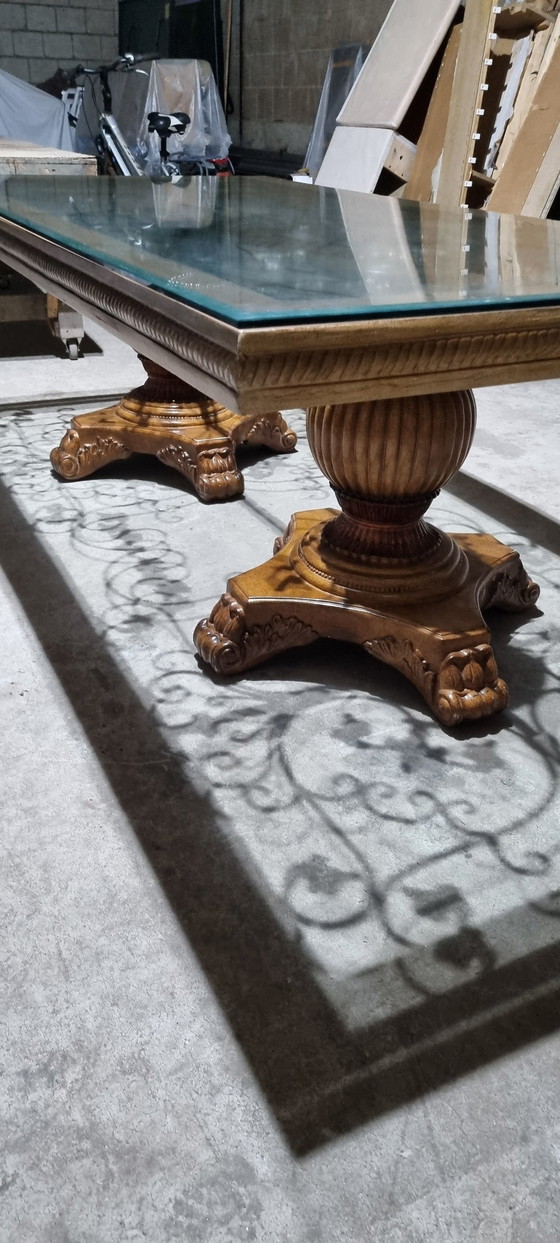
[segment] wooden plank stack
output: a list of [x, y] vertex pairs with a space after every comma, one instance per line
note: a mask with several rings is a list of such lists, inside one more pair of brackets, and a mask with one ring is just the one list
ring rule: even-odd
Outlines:
[[[412, 12], [408, 0], [396, 1], [343, 110], [317, 182], [342, 188], [375, 190], [382, 168], [388, 168], [400, 179], [402, 197], [454, 206], [479, 207], [522, 215], [547, 216], [560, 189], [560, 0], [467, 0], [462, 10], [450, 3], [447, 8], [448, 22], [441, 43], [442, 0], [428, 0]], [[416, 148], [398, 133], [404, 113], [426, 67], [427, 53], [439, 50], [439, 71]], [[420, 72], [412, 75], [406, 58], [389, 55], [398, 41], [400, 27], [403, 42], [418, 44]]]
[[[560, 184], [560, 21], [546, 3], [515, 3], [503, 8], [489, 0], [467, 0], [464, 20], [460, 29], [456, 66], [451, 87], [439, 175], [433, 178], [430, 198], [446, 206], [463, 203], [499, 211], [538, 216], [547, 215]], [[430, 124], [431, 105], [425, 123]]]

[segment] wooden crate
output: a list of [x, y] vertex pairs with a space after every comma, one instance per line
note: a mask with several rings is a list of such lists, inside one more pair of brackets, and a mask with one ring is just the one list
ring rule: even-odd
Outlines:
[[17, 175], [36, 175], [40, 174], [51, 175], [97, 175], [97, 163], [95, 157], [77, 153], [64, 151], [7, 138], [0, 135], [0, 176]]
[[[83, 322], [79, 314], [64, 304], [39, 292], [31, 282], [12, 272], [5, 264], [0, 264], [0, 323], [26, 322], [47, 319], [54, 334], [63, 342], [70, 358], [75, 359], [79, 354], [79, 347], [84, 335]], [[19, 175], [97, 175], [97, 165], [95, 157], [41, 146], [0, 136], [0, 177]]]

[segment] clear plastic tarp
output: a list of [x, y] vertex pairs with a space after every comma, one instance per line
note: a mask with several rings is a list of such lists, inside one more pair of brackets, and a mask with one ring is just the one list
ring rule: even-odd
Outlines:
[[65, 106], [62, 101], [10, 74], [0, 70], [0, 136], [66, 151], [72, 151], [74, 147], [73, 138]]
[[370, 48], [367, 44], [350, 43], [338, 46], [333, 51], [329, 59], [317, 112], [305, 160], [305, 167], [314, 179], [317, 174], [336, 127], [336, 118], [361, 70]]
[[[226, 158], [231, 144], [221, 103], [212, 70], [207, 61], [193, 59], [153, 61], [138, 65], [131, 72], [115, 71], [109, 75], [113, 114], [128, 146], [142, 170], [149, 174], [160, 164], [160, 148], [157, 134], [148, 132], [147, 116], [151, 112], [169, 113], [186, 112], [191, 119], [184, 134], [174, 134], [169, 141], [170, 156], [180, 152], [186, 159], [194, 161]], [[77, 148], [84, 152], [94, 151], [93, 138], [98, 129], [98, 115], [102, 108], [99, 86], [86, 81], [82, 108], [77, 124]]]

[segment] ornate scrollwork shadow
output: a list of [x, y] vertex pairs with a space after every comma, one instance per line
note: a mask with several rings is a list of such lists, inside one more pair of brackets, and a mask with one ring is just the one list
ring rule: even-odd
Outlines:
[[[327, 1075], [308, 1069], [308, 1096], [300, 1074], [283, 1060], [281, 1074], [271, 1071], [270, 1041], [259, 1051], [244, 1022], [241, 1003], [229, 993], [227, 1003], [271, 1102], [296, 1149], [322, 1142], [325, 1120], [343, 1130], [376, 1105], [363, 1089], [364, 1078], [376, 1076], [390, 1045], [396, 1058], [395, 1080], [423, 1041], [451, 1042], [461, 1013], [474, 1027], [487, 1025], [499, 1001], [515, 1010], [538, 975], [546, 985], [560, 936], [560, 644], [560, 558], [519, 535], [516, 542], [543, 588], [543, 610], [517, 631], [510, 618], [497, 624], [503, 672], [515, 653], [516, 707], [507, 716], [507, 728], [494, 732], [483, 725], [453, 736], [434, 723], [406, 683], [356, 649], [324, 643], [291, 652], [245, 677], [226, 682], [201, 677], [193, 656], [192, 626], [219, 594], [216, 589], [255, 536], [254, 514], [242, 502], [228, 516], [229, 534], [193, 500], [152, 480], [94, 478], [77, 489], [61, 489], [44, 464], [57, 414], [0, 419], [3, 474], [27, 524], [86, 604], [94, 630], [124, 682], [135, 686], [177, 784], [182, 773], [227, 827], [228, 848], [308, 981], [343, 1045], [341, 1082], [336, 1081], [334, 1052]], [[308, 1039], [316, 1054], [324, 1053], [331, 1036], [308, 1017], [309, 1031], [293, 1032], [288, 1045], [292, 1059]], [[261, 492], [271, 476], [280, 481], [290, 459], [255, 462], [263, 523], [267, 513]], [[455, 500], [441, 499], [446, 527], [458, 530], [477, 520]], [[267, 954], [279, 964], [265, 943], [255, 985], [266, 991]], [[302, 441], [299, 450], [312, 489], [314, 476]], [[270, 544], [278, 529], [270, 512]], [[284, 1020], [279, 1011], [273, 1019], [280, 1034]], [[290, 486], [282, 480], [288, 512]]]

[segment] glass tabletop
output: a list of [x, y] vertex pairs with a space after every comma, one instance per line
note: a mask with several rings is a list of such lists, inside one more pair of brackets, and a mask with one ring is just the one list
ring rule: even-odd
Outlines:
[[437, 206], [258, 177], [194, 177], [157, 185], [146, 178], [40, 177], [13, 176], [0, 180], [0, 217], [14, 221], [83, 255], [231, 324], [242, 327], [360, 319], [396, 315], [497, 308], [523, 304], [560, 303], [560, 223], [481, 212], [440, 210]]

